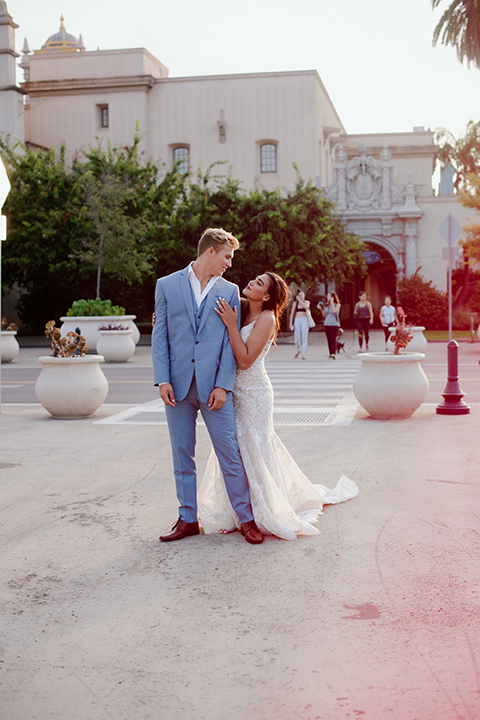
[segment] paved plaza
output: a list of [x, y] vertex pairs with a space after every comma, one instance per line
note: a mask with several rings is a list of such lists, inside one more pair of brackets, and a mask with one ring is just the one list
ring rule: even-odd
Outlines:
[[[169, 529], [177, 515], [168, 433], [151, 379], [150, 349], [143, 344], [128, 364], [103, 366], [111, 387], [106, 402], [91, 419], [55, 421], [34, 399], [39, 354], [49, 354], [27, 339], [15, 362], [2, 366], [2, 412], [0, 416], [1, 540], [0, 718], [7, 720], [174, 720], [351, 720], [473, 720], [480, 717], [480, 510], [479, 493], [480, 343], [459, 343], [460, 382], [472, 411], [468, 416], [441, 416], [434, 414], [446, 381], [446, 343], [429, 343], [424, 368], [431, 385], [426, 401], [408, 421], [372, 421], [357, 404], [350, 388], [360, 363], [352, 335], [347, 333], [346, 353], [329, 362], [322, 333], [312, 333], [307, 361], [294, 360], [291, 339], [284, 339], [267, 363], [276, 393], [276, 431], [311, 480], [332, 486], [343, 472], [359, 483], [360, 495], [346, 504], [326, 508], [318, 524], [320, 535], [287, 542], [268, 536], [262, 546], [249, 546], [239, 534], [192, 537], [177, 543], [159, 544], [158, 535]], [[198, 466], [201, 473], [211, 448], [204, 425], [198, 428]], [[370, 349], [383, 349], [380, 333], [374, 333]]]

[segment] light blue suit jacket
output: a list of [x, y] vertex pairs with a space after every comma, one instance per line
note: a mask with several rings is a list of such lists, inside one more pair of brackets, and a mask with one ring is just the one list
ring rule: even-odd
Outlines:
[[230, 343], [227, 330], [219, 315], [214, 310], [218, 298], [222, 297], [233, 307], [237, 307], [240, 324], [240, 304], [238, 287], [221, 277], [210, 290], [204, 301], [203, 312], [197, 334], [196, 329], [195, 309], [187, 268], [157, 280], [155, 299], [155, 309], [156, 319], [152, 334], [152, 347], [154, 378], [154, 383], [168, 382], [172, 385], [177, 402], [183, 400], [187, 394], [195, 372], [198, 393], [201, 401], [206, 403], [212, 390], [217, 386], [229, 391], [233, 390], [236, 370], [236, 363]]

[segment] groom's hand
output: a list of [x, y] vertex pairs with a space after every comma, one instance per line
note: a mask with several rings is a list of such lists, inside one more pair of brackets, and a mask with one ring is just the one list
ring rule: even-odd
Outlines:
[[211, 393], [208, 400], [208, 406], [209, 410], [216, 410], [221, 409], [224, 405], [226, 401], [226, 390], [222, 388], [216, 387]]
[[175, 407], [176, 403], [173, 388], [170, 383], [162, 383], [160, 386], [160, 396], [163, 401], [165, 405], [169, 405], [170, 406]]

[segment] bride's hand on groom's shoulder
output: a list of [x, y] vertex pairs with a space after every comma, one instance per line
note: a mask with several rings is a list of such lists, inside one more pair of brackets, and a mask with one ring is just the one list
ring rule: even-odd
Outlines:
[[238, 315], [237, 308], [232, 308], [225, 299], [219, 298], [217, 301], [217, 307], [215, 307], [215, 311], [219, 314], [222, 320], [228, 329], [232, 328], [237, 326]]

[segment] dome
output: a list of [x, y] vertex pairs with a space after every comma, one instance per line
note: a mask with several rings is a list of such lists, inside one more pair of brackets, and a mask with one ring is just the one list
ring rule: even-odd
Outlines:
[[63, 14], [60, 19], [60, 26], [59, 31], [49, 37], [39, 52], [50, 51], [77, 51], [84, 48], [81, 39], [78, 39], [74, 36], [68, 33], [65, 28]]

